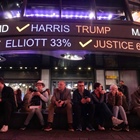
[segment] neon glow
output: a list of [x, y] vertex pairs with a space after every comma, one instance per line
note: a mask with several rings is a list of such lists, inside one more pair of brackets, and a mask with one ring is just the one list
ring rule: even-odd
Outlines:
[[[83, 10], [85, 9], [79, 10], [72, 10], [62, 9], [62, 11], [61, 11], [58, 9], [31, 9], [27, 9], [25, 15], [24, 13], [24, 17], [31, 17], [48, 18], [54, 18], [71, 19], [84, 19], [88, 20], [86, 19], [92, 20], [97, 18], [97, 20], [106, 20], [117, 19], [117, 17], [121, 16], [125, 16], [125, 15], [123, 12], [122, 14], [108, 12], [107, 11], [102, 13], [103, 12], [98, 11], [95, 16], [95, 12], [88, 10]], [[4, 18], [7, 19], [17, 18], [21, 17], [21, 12], [18, 10], [10, 10], [12, 11], [8, 11], [4, 12]]]

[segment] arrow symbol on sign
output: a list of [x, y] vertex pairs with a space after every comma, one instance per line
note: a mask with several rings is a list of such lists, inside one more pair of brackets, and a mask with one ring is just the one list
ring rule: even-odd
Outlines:
[[90, 40], [83, 44], [84, 43], [80, 42], [79, 43], [83, 48], [92, 42], [92, 39], [90, 39]]

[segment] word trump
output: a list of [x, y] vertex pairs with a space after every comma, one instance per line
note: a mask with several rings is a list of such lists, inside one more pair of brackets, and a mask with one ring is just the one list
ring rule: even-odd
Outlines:
[[111, 28], [110, 27], [106, 27], [92, 26], [87, 26], [83, 25], [85, 26], [81, 25], [76, 25], [78, 33], [82, 33], [95, 34], [106, 34], [110, 32], [111, 30]]

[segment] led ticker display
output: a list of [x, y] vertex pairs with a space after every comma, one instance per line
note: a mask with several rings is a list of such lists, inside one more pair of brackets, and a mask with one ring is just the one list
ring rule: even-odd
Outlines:
[[80, 50], [94, 51], [98, 51], [105, 52], [103, 51], [112, 52], [123, 52], [140, 53], [140, 41], [138, 40], [128, 40], [118, 39], [102, 38], [86, 37], [64, 37], [54, 37], [48, 36], [36, 37], [32, 36], [30, 37], [14, 37], [2, 38], [0, 41], [0, 51], [20, 50], [38, 50], [42, 51], [60, 50]]
[[44, 50], [48, 51], [55, 50], [79, 50], [84, 51], [82, 50], [93, 51], [100, 51], [105, 52], [103, 51], [112, 52], [122, 52], [139, 53], [140, 51], [140, 40], [139, 42], [140, 34], [140, 30], [138, 25], [130, 24], [123, 25], [109, 24], [103, 24], [103, 22], [93, 23], [75, 23], [53, 22], [35, 22], [11, 21], [9, 22], [1, 22], [0, 25], [0, 51], [19, 50], [40, 50], [44, 51]]
[[130, 38], [139, 39], [140, 35], [140, 29], [138, 25], [126, 24], [122, 25], [110, 24], [104, 24], [103, 22], [95, 23], [89, 24], [91, 23], [74, 23], [50, 22], [44, 23], [46, 22], [25, 22], [21, 21], [19, 22], [15, 21], [11, 21], [6, 23], [0, 22], [0, 36], [19, 35], [61, 35], [69, 35], [88, 36], [92, 36], [111, 37], [126, 38]]

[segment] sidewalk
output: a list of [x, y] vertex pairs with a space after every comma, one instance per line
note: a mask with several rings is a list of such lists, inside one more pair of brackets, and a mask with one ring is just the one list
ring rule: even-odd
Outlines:
[[21, 130], [11, 129], [6, 133], [0, 133], [0, 140], [140, 140], [140, 130], [130, 130], [130, 132], [122, 132], [124, 131], [119, 132], [115, 132], [111, 130], [107, 130], [103, 132], [96, 130], [98, 131], [93, 132], [89, 132], [85, 131], [81, 132], [74, 131], [76, 132], [69, 132], [65, 130], [52, 130], [51, 132], [47, 132], [35, 129], [30, 129], [23, 131]]

